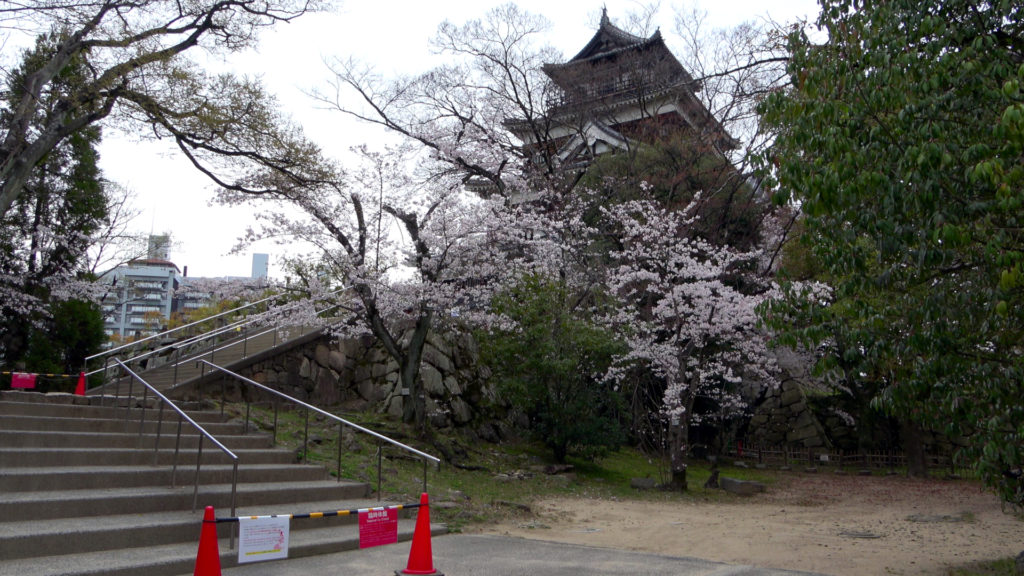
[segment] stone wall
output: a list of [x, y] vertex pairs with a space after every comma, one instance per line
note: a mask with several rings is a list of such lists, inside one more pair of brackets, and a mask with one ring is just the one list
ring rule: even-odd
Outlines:
[[[242, 374], [265, 385], [320, 407], [339, 407], [345, 410], [377, 410], [399, 418], [402, 414], [404, 398], [399, 383], [399, 366], [371, 336], [353, 339], [336, 339], [325, 337], [268, 360], [257, 363], [243, 370]], [[426, 395], [426, 413], [432, 425], [439, 428], [466, 425], [473, 422], [485, 404], [493, 399], [493, 392], [488, 382], [491, 373], [478, 363], [478, 351], [475, 341], [467, 335], [441, 336], [433, 333], [427, 338], [420, 373]]]
[[831, 447], [824, 428], [813, 411], [799, 382], [793, 379], [787, 379], [777, 388], [766, 390], [764, 398], [757, 407], [748, 427], [748, 439], [767, 446], [779, 446], [786, 445], [810, 448], [820, 448]]
[[839, 416], [834, 405], [836, 398], [811, 372], [816, 359], [809, 353], [786, 348], [779, 348], [774, 351], [777, 363], [781, 372], [781, 383], [777, 388], [764, 390], [762, 397], [756, 404], [753, 415], [747, 427], [747, 439], [768, 446], [785, 446], [811, 448], [846, 448], [856, 444], [855, 429]]
[[810, 373], [816, 359], [811, 354], [787, 348], [778, 348], [773, 351], [781, 373], [779, 387], [763, 390], [761, 399], [756, 403], [753, 415], [749, 423], [746, 436], [748, 440], [768, 446], [798, 446], [808, 448], [820, 448], [831, 447], [828, 436], [807, 396], [807, 392], [821, 389], [821, 384]]

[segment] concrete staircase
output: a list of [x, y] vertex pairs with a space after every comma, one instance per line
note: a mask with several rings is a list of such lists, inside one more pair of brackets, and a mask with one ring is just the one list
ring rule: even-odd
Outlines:
[[[203, 448], [197, 511], [192, 510], [198, 435], [183, 426], [177, 472], [171, 473], [178, 419], [163, 423], [157, 450], [155, 411], [150, 411], [140, 432], [138, 401], [121, 398], [119, 407], [99, 405], [103, 398], [7, 391], [0, 393], [0, 575], [175, 575], [193, 573], [204, 506], [214, 505], [218, 517], [230, 516], [232, 466], [227, 456], [206, 441]], [[383, 505], [369, 498], [370, 488], [364, 483], [332, 480], [321, 466], [296, 464], [294, 452], [272, 447], [269, 434], [241, 434], [240, 424], [223, 421], [218, 412], [191, 410], [188, 414], [239, 456], [237, 499], [238, 516], [332, 511]], [[291, 521], [290, 558], [359, 548], [356, 515]], [[232, 524], [218, 524], [221, 559], [224, 568], [237, 565], [237, 550], [229, 549], [228, 537]], [[399, 525], [399, 540], [411, 539], [415, 521], [403, 518]], [[433, 527], [433, 533], [443, 533], [443, 527]]]

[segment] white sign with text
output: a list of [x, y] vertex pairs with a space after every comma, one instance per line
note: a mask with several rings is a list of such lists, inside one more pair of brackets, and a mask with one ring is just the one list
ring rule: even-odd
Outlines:
[[244, 563], [288, 558], [290, 520], [289, 516], [271, 517], [239, 517], [239, 550], [238, 563]]

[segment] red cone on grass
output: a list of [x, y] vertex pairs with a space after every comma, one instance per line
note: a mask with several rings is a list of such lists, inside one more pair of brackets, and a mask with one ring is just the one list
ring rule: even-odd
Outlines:
[[86, 380], [84, 372], [80, 372], [79, 378], [77, 384], [76, 389], [74, 394], [78, 396], [84, 396], [86, 389]]
[[422, 493], [415, 529], [408, 562], [407, 568], [401, 571], [396, 571], [396, 575], [423, 575], [444, 576], [434, 569], [432, 557], [431, 535], [428, 497], [427, 493]]
[[221, 576], [221, 570], [216, 527], [216, 519], [213, 506], [207, 506], [205, 509], [195, 567], [194, 576]]

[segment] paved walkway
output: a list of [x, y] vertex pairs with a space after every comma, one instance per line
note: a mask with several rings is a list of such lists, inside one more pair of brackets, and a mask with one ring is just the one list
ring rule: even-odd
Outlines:
[[[634, 552], [497, 536], [455, 534], [432, 539], [434, 568], [448, 576], [575, 576], [579, 574], [629, 576], [822, 576], [809, 573], [724, 564], [691, 558], [681, 558]], [[388, 576], [407, 567], [410, 543], [393, 545], [329, 555], [249, 564], [222, 571], [223, 576]]]

